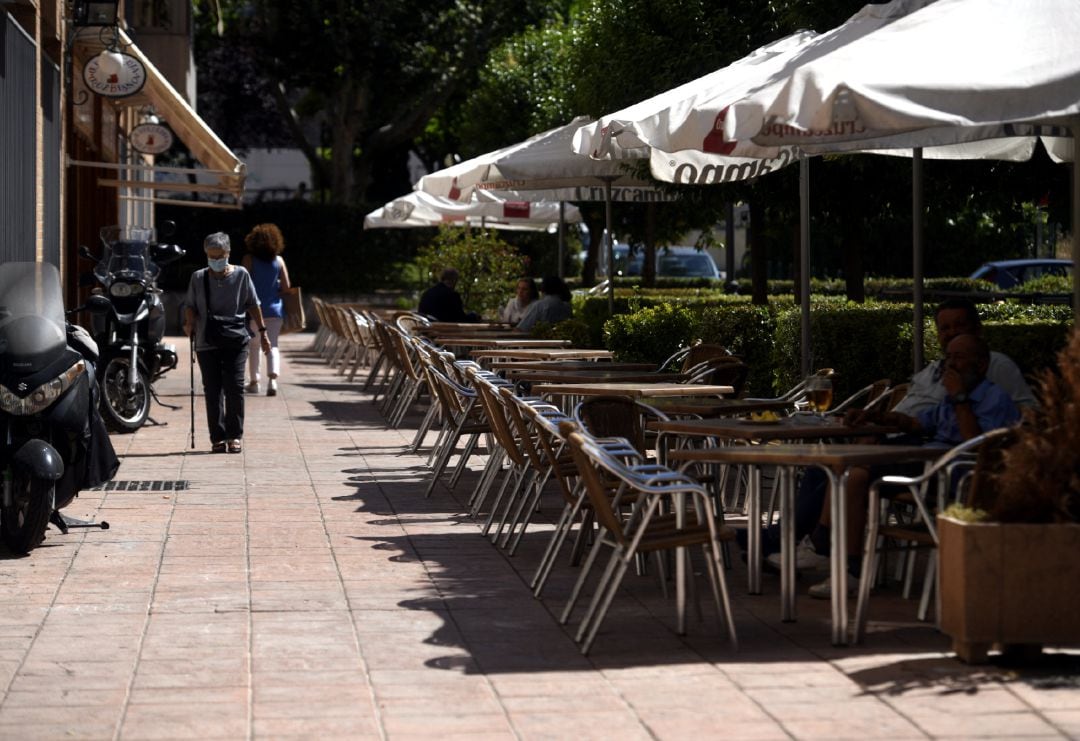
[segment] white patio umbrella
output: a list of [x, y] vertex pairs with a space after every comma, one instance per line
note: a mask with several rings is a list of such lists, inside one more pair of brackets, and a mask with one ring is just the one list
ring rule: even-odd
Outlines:
[[[601, 119], [600, 125], [582, 131], [574, 146], [581, 152], [603, 153], [605, 146], [653, 146], [651, 163], [654, 177], [674, 182], [718, 183], [734, 180], [747, 171], [754, 176], [777, 170], [800, 156], [825, 151], [867, 151], [915, 158], [913, 179], [916, 205], [921, 197], [921, 150], [914, 152], [905, 140], [893, 137], [847, 142], [823, 150], [798, 138], [782, 147], [731, 132], [731, 109], [743, 98], [765, 96], [783, 83], [801, 65], [836, 52], [924, 8], [934, 0], [894, 0], [887, 4], [867, 5], [842, 25], [818, 36], [809, 31], [793, 35], [762, 48], [729, 67]], [[979, 141], [927, 149], [927, 157], [946, 159], [963, 158], [1028, 159], [1035, 148], [1031, 137], [990, 142]], [[804, 373], [809, 369], [809, 189], [807, 160], [800, 158], [800, 178], [802, 309], [802, 352]], [[916, 256], [914, 268], [916, 289], [916, 365], [921, 364], [921, 263]], [[764, 158], [725, 164], [722, 155], [741, 155]], [[913, 253], [921, 257], [921, 227], [916, 226]]]
[[[535, 197], [549, 199], [558, 198], [574, 189], [585, 195], [604, 195], [608, 240], [609, 264], [613, 264], [612, 245], [612, 203], [621, 200], [665, 200], [649, 182], [629, 175], [623, 162], [594, 160], [576, 155], [569, 145], [577, 129], [589, 122], [588, 117], [578, 117], [569, 123], [541, 133], [517, 144], [485, 154], [422, 177], [414, 187], [418, 190], [450, 198], [465, 198], [474, 191], [534, 193]], [[625, 159], [637, 159], [647, 156], [647, 151], [627, 153]], [[613, 280], [609, 286], [609, 308], [613, 306]]]
[[[798, 142], [821, 151], [848, 146], [853, 142], [890, 140], [911, 147], [1041, 133], [1048, 152], [1057, 160], [1074, 160], [1074, 148], [1060, 138], [1071, 133], [1074, 143], [1080, 134], [1080, 60], [1076, 40], [1080, 34], [1080, 4], [1072, 0], [1032, 0], [1022, 3], [1005, 0], [940, 0], [795, 70], [777, 90], [764, 91], [732, 106], [724, 124], [727, 137], [751, 136], [762, 145]], [[1080, 167], [1072, 167], [1073, 263], [1080, 266]], [[1074, 269], [1073, 306], [1080, 319], [1080, 274]]]
[[562, 204], [543, 201], [509, 201], [487, 194], [479, 195], [476, 199], [465, 202], [454, 201], [422, 192], [414, 191], [389, 203], [365, 216], [364, 228], [403, 228], [433, 226], [448, 224], [469, 225], [508, 230], [531, 231], [549, 231], [558, 228], [561, 216], [565, 223], [580, 223], [581, 215], [579, 209], [571, 204]]

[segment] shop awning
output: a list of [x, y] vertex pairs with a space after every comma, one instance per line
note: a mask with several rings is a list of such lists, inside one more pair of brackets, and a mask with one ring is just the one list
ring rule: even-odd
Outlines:
[[[108, 103], [118, 109], [152, 107], [156, 116], [163, 121], [184, 144], [202, 168], [152, 168], [163, 173], [196, 175], [198, 179], [197, 187], [185, 187], [180, 181], [148, 183], [140, 180], [102, 180], [101, 185], [158, 190], [172, 192], [180, 191], [220, 193], [232, 196], [238, 206], [243, 194], [246, 166], [198, 115], [181, 95], [124, 32], [119, 30], [120, 51], [135, 57], [146, 69], [146, 80], [141, 90], [131, 96], [106, 99]], [[86, 62], [103, 50], [104, 45], [100, 39], [89, 36], [78, 38], [74, 46], [75, 74], [80, 76]], [[129, 117], [128, 126], [133, 125], [134, 117]]]

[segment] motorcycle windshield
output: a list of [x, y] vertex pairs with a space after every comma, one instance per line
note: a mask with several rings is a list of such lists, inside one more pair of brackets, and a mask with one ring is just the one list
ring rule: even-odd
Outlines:
[[150, 244], [155, 243], [155, 230], [143, 227], [125, 226], [110, 226], [102, 229], [100, 235], [105, 248], [104, 254], [94, 271], [101, 282], [108, 284], [113, 279], [118, 277], [129, 280], [155, 279], [160, 269], [150, 258]]
[[59, 272], [53, 264], [32, 262], [10, 262], [0, 264], [0, 373], [4, 378], [29, 375], [42, 370], [66, 349], [65, 316]]

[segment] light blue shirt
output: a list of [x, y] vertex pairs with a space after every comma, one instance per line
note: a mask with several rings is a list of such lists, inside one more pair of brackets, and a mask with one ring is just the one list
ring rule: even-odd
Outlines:
[[[1021, 415], [1017, 407], [1008, 394], [988, 379], [984, 379], [967, 397], [975, 414], [982, 432], [1013, 425], [1020, 420]], [[954, 404], [945, 399], [935, 406], [918, 413], [917, 418], [924, 431], [933, 436], [931, 444], [941, 444], [951, 447], [964, 441], [956, 415]]]

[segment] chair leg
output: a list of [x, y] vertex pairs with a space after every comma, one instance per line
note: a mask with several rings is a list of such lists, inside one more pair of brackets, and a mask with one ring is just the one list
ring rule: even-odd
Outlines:
[[564, 506], [548, 544], [530, 584], [534, 597], [539, 598], [558, 553], [572, 524], [574, 518], [579, 510], [579, 503], [572, 504], [568, 501]]
[[604, 542], [603, 531], [596, 536], [596, 537], [570, 595], [559, 620], [560, 624], [567, 624], [593, 565]]
[[588, 631], [581, 646], [581, 654], [587, 655], [592, 645], [614, 597], [625, 575], [629, 564], [626, 558], [618, 558], [615, 572], [610, 575], [610, 583], [604, 593], [602, 601], [599, 605]]
[[605, 602], [605, 597], [613, 581], [621, 582], [621, 576], [616, 580], [611, 579], [620, 569], [624, 574], [637, 554], [632, 554], [630, 558], [623, 560], [624, 546], [616, 545], [601, 576], [575, 636], [575, 641], [580, 642], [584, 640], [588, 633], [598, 611]]

